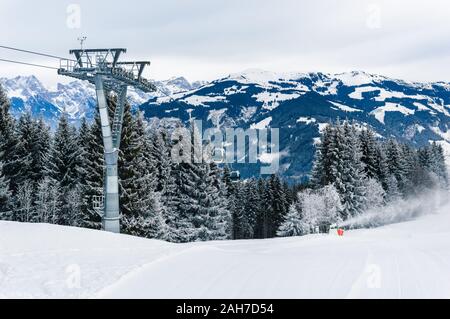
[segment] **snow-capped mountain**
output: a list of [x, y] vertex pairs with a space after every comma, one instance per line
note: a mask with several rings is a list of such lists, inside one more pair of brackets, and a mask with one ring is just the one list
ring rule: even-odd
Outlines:
[[[361, 72], [354, 72], [338, 74], [310, 73], [275, 73], [258, 70], [250, 70], [220, 79], [191, 91], [175, 94], [171, 97], [156, 97], [141, 106], [147, 118], [168, 121], [179, 121], [186, 122], [191, 118], [203, 120], [204, 126], [231, 127], [271, 127], [280, 129], [280, 151], [282, 155], [281, 163], [285, 175], [298, 179], [310, 171], [314, 150], [314, 144], [318, 142], [321, 130], [331, 121], [338, 119], [353, 121], [356, 127], [371, 127], [382, 138], [394, 137], [402, 141], [421, 146], [433, 141], [439, 141], [450, 151], [450, 83], [414, 83]], [[246, 176], [258, 174], [259, 167], [252, 165], [235, 165]]]
[[[55, 125], [59, 116], [63, 111], [67, 112], [71, 121], [76, 122], [85, 117], [90, 120], [95, 115], [96, 99], [94, 86], [87, 82], [79, 81], [75, 81], [65, 84], [58, 83], [56, 88], [49, 88], [42, 83], [34, 76], [20, 76], [10, 79], [4, 78], [0, 78], [0, 83], [11, 100], [12, 104], [12, 112], [16, 117], [28, 110], [36, 117], [43, 117], [53, 126]], [[154, 82], [160, 91], [150, 95], [130, 88], [128, 94], [128, 99], [133, 107], [137, 107], [155, 96], [163, 96], [175, 94], [180, 92], [192, 90], [202, 85], [202, 82], [189, 83], [184, 77], [170, 79], [166, 81], [159, 81]]]
[[[141, 108], [152, 124], [180, 122], [187, 123], [190, 118], [202, 119], [205, 127], [271, 127], [280, 129], [280, 151], [283, 174], [296, 179], [302, 178], [311, 168], [315, 144], [319, 141], [320, 132], [330, 121], [350, 119], [358, 127], [369, 126], [384, 138], [393, 137], [420, 147], [432, 141], [440, 141], [450, 155], [450, 83], [413, 83], [358, 71], [339, 74], [309, 73], [276, 73], [258, 70], [248, 70], [209, 83], [203, 82], [190, 83], [183, 77], [155, 82], [160, 91], [149, 95], [130, 89], [128, 96], [132, 106]], [[60, 113], [65, 109], [74, 123], [82, 117], [93, 118], [96, 105], [94, 87], [86, 82], [75, 81], [67, 84], [60, 84], [54, 89], [47, 88], [34, 76], [0, 80], [12, 101], [12, 111], [16, 116], [28, 109], [36, 116], [42, 116], [54, 127]], [[234, 165], [245, 176], [259, 175], [259, 165]]]

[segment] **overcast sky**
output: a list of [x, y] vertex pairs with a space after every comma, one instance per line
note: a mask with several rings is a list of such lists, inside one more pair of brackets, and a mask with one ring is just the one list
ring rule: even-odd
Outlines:
[[[128, 47], [127, 59], [150, 59], [152, 64], [148, 77], [156, 79], [164, 79], [174, 76], [184, 76], [189, 80], [210, 80], [250, 68], [258, 68], [273, 71], [319, 71], [332, 73], [359, 70], [416, 81], [450, 81], [450, 1], [446, 0], [279, 0], [275, 1], [255, 0], [166, 0], [162, 1], [122, 0], [79, 0], [65, 1], [43, 0], [0, 0], [0, 45], [12, 46], [67, 56], [69, 49], [79, 47], [77, 36], [87, 35], [86, 47]], [[61, 79], [52, 71], [15, 66], [0, 62], [0, 77], [34, 73], [51, 84]], [[57, 66], [57, 61], [10, 53], [0, 48], [0, 57]]]

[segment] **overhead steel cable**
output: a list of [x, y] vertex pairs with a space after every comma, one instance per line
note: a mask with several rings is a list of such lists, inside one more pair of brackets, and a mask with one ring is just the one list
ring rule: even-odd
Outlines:
[[26, 50], [12, 47], [0, 45], [0, 48], [10, 50], [26, 53], [31, 54], [47, 57], [61, 60], [67, 60], [77, 62], [76, 60], [64, 58], [64, 57], [57, 56], [49, 54], [37, 52], [35, 51]]
[[[67, 58], [54, 55], [43, 53], [35, 51], [28, 50], [12, 47], [1, 45], [0, 44], [0, 48], [3, 49], [15, 51], [24, 53], [36, 55], [45, 57], [57, 59], [61, 61], [61, 60], [73, 62], [77, 63], [80, 62], [74, 59]], [[92, 63], [92, 66], [95, 67], [96, 65]]]
[[60, 68], [43, 65], [30, 63], [29, 63], [18, 61], [3, 59], [0, 58], [0, 61], [3, 62], [7, 62], [16, 64], [20, 64], [29, 66], [38, 67], [49, 69], [57, 70]]

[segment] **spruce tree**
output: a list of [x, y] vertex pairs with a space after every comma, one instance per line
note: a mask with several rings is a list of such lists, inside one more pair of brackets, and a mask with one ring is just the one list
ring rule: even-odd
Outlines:
[[[14, 181], [19, 186], [28, 181], [34, 183], [32, 176], [35, 169], [32, 167], [34, 154], [36, 138], [35, 137], [36, 130], [34, 126], [33, 120], [30, 112], [25, 112], [27, 113], [22, 114], [18, 122], [17, 129], [18, 144], [16, 146], [15, 153], [18, 157], [17, 162], [19, 166], [17, 173], [14, 177]], [[30, 188], [34, 185], [30, 184]]]
[[386, 165], [388, 169], [388, 174], [393, 176], [396, 178], [399, 191], [404, 195], [406, 195], [407, 182], [408, 174], [407, 163], [400, 145], [395, 141], [390, 139], [385, 146], [386, 160]]
[[14, 119], [10, 113], [10, 102], [0, 84], [0, 161], [3, 162], [5, 178], [10, 181], [10, 188], [14, 195], [18, 188], [18, 180], [15, 178], [18, 176], [20, 169], [20, 159], [17, 153], [17, 146], [19, 142], [16, 132]]
[[80, 150], [78, 159], [77, 172], [79, 179], [79, 184], [81, 188], [83, 203], [81, 208], [80, 225], [81, 227], [97, 229], [101, 228], [101, 219], [98, 213], [94, 209], [93, 200], [94, 196], [103, 196], [103, 184], [104, 162], [103, 145], [100, 119], [97, 111], [93, 122], [90, 127], [82, 125], [78, 137], [78, 143]]
[[268, 219], [267, 209], [268, 205], [266, 203], [267, 195], [266, 191], [267, 185], [266, 181], [264, 179], [260, 178], [257, 183], [257, 192], [259, 199], [257, 206], [256, 222], [254, 228], [254, 237], [259, 239], [266, 238], [266, 227]]
[[[243, 186], [243, 193], [244, 197], [241, 202], [244, 209], [242, 213], [245, 219], [244, 227], [242, 227], [244, 239], [251, 239], [255, 238], [256, 231], [257, 217], [259, 213], [260, 207], [260, 197], [258, 193], [258, 182], [254, 179], [249, 179]], [[241, 205], [237, 205], [238, 208]]]
[[369, 129], [363, 129], [359, 135], [359, 139], [361, 154], [361, 160], [364, 165], [364, 171], [365, 175], [369, 178], [378, 178], [378, 173], [379, 169], [378, 165], [377, 148], [377, 143], [373, 131]]
[[10, 185], [9, 180], [5, 177], [3, 169], [4, 165], [0, 160], [0, 220], [9, 220], [11, 217], [13, 205], [12, 197], [12, 193], [10, 190]]
[[13, 216], [12, 220], [22, 222], [33, 222], [36, 218], [35, 214], [34, 205], [34, 188], [32, 184], [29, 180], [25, 180], [22, 184], [20, 184], [16, 195], [15, 208], [12, 215]]
[[50, 157], [48, 172], [49, 177], [58, 183], [62, 197], [61, 198], [61, 209], [58, 224], [65, 225], [71, 225], [74, 218], [74, 214], [80, 213], [71, 210], [72, 205], [69, 201], [70, 199], [69, 195], [73, 188], [77, 186], [78, 174], [77, 167], [78, 155], [77, 134], [75, 128], [70, 125], [68, 121], [67, 114], [63, 113], [60, 117], [57, 129], [53, 140]]
[[123, 197], [123, 207], [127, 208], [122, 212], [124, 229], [131, 234], [151, 238], [158, 238], [160, 235], [159, 231], [163, 226], [161, 225], [162, 217], [161, 201], [160, 194], [157, 194], [156, 185], [154, 161], [150, 153], [151, 145], [142, 116], [139, 112], [137, 117], [131, 120], [128, 127], [129, 133], [128, 148], [123, 150], [129, 154], [135, 155], [132, 158], [128, 157], [128, 162], [124, 160], [127, 179], [123, 178], [121, 181], [125, 194]]
[[181, 172], [179, 164], [172, 163], [172, 166], [165, 182], [164, 187], [161, 193], [161, 206], [163, 219], [164, 221], [161, 239], [176, 243], [192, 241], [193, 239], [194, 228], [185, 210], [182, 210], [181, 206], [184, 196], [182, 192], [181, 181]]
[[[131, 112], [130, 104], [126, 102], [123, 121], [121, 147], [119, 158], [119, 173], [120, 195], [120, 209], [122, 217], [122, 228], [125, 233], [137, 235], [135, 230], [130, 230], [128, 224], [136, 224], [131, 220], [137, 218], [139, 213], [133, 210], [133, 204], [137, 201], [139, 201], [136, 184], [140, 174], [135, 166], [135, 159], [143, 152], [139, 138]], [[115, 104], [115, 99], [111, 101]]]
[[60, 189], [58, 183], [49, 177], [44, 177], [38, 184], [36, 188], [36, 193], [34, 206], [35, 212], [35, 221], [41, 223], [46, 223], [57, 224], [61, 215], [61, 198]]
[[28, 140], [28, 146], [26, 151], [30, 151], [30, 156], [29, 171], [27, 176], [35, 185], [46, 176], [48, 164], [50, 159], [51, 138], [50, 133], [50, 128], [45, 124], [43, 119], [39, 119], [36, 121], [31, 119], [30, 126], [30, 130], [24, 134], [22, 133], [23, 139]]
[[335, 132], [332, 125], [328, 125], [321, 136], [321, 142], [316, 146], [316, 150], [311, 179], [311, 183], [315, 188], [319, 188], [326, 185], [330, 184], [334, 181], [333, 172], [333, 165], [337, 160], [338, 153], [334, 152]]
[[335, 185], [341, 197], [342, 203], [343, 205], [342, 214], [343, 220], [361, 213], [364, 208], [364, 197], [366, 194], [365, 186], [364, 165], [361, 160], [360, 146], [355, 129], [347, 123], [345, 123], [342, 131], [344, 135], [343, 140], [344, 141], [342, 157], [342, 170], [341, 174], [342, 180]]
[[171, 156], [170, 151], [170, 144], [168, 140], [168, 132], [163, 128], [158, 130], [151, 133], [150, 138], [150, 148], [149, 152], [151, 164], [154, 170], [154, 175], [156, 183], [155, 190], [161, 192], [164, 188], [166, 183], [169, 178], [172, 166]]
[[384, 149], [380, 143], [378, 143], [376, 147], [375, 155], [376, 157], [376, 178], [378, 181], [386, 192], [388, 189], [387, 181], [389, 176], [388, 169], [386, 162], [386, 157], [384, 151]]
[[248, 207], [248, 200], [246, 197], [246, 186], [243, 182], [239, 182], [234, 186], [234, 190], [233, 201], [235, 201], [235, 205], [233, 205], [233, 209], [231, 212], [232, 227], [231, 225], [232, 238], [236, 240], [239, 239], [246, 239], [246, 234], [251, 227], [249, 219], [247, 218], [246, 207]]
[[431, 171], [435, 173], [438, 177], [439, 181], [441, 187], [444, 188], [448, 187], [449, 180], [448, 179], [448, 174], [445, 156], [443, 148], [441, 144], [438, 144], [434, 141], [431, 147], [432, 160]]

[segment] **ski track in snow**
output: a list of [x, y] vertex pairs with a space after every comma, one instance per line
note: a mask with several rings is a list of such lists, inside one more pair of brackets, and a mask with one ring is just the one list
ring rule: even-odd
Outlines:
[[[0, 298], [190, 298], [440, 298], [450, 298], [450, 209], [447, 205], [440, 214], [425, 216], [417, 220], [368, 230], [348, 231], [343, 238], [330, 235], [315, 235], [298, 238], [284, 238], [280, 239], [179, 244], [173, 244], [95, 231], [47, 225], [37, 225], [0, 222]], [[72, 275], [71, 265], [79, 267], [80, 287], [69, 287], [68, 282]]]

